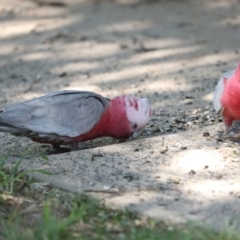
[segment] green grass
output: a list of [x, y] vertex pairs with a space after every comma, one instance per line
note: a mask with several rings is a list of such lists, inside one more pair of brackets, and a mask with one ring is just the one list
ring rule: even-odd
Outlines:
[[36, 182], [28, 176], [29, 172], [19, 171], [21, 160], [18, 161], [12, 169], [6, 169], [5, 166], [8, 156], [2, 156], [0, 160], [0, 240], [72, 240], [76, 239], [89, 240], [154, 240], [232, 240], [240, 239], [240, 234], [230, 229], [224, 232], [218, 233], [203, 227], [195, 226], [191, 224], [187, 224], [182, 226], [170, 226], [152, 219], [143, 218], [132, 212], [109, 209], [102, 203], [83, 195], [69, 193], [45, 184]]

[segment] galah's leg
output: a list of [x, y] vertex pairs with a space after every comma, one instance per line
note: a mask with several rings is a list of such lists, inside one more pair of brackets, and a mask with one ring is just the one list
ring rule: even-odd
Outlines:
[[62, 148], [58, 145], [54, 144], [51, 145], [51, 150], [53, 151], [57, 151], [61, 149]]
[[78, 143], [70, 143], [69, 146], [72, 152], [73, 151], [79, 150], [78, 149]]
[[53, 146], [51, 148], [52, 152], [57, 153], [61, 153], [67, 152], [71, 151], [67, 148], [60, 147], [60, 146], [56, 144], [52, 144], [51, 146]]
[[223, 121], [225, 125], [226, 129], [226, 132], [229, 133], [231, 131], [233, 123], [235, 119], [236, 118], [234, 118], [230, 115], [225, 112], [227, 111], [224, 111], [223, 116]]

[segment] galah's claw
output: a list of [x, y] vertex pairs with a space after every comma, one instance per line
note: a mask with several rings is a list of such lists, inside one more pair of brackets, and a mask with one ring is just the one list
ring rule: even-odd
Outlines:
[[64, 153], [72, 151], [68, 148], [61, 147], [58, 145], [52, 144], [51, 147], [51, 152], [56, 153]]

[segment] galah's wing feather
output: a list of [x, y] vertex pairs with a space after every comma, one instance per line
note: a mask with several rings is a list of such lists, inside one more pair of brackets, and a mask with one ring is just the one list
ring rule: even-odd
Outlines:
[[223, 74], [221, 78], [219, 80], [215, 88], [214, 94], [214, 98], [213, 102], [214, 104], [214, 108], [215, 110], [218, 114], [222, 112], [223, 109], [220, 101], [222, 95], [224, 90], [224, 79], [225, 79], [229, 80], [233, 75], [235, 70], [230, 70], [232, 71], [229, 71]]
[[108, 105], [108, 100], [100, 95], [91, 92], [77, 91], [61, 91], [53, 93], [32, 100], [17, 104], [2, 110], [0, 114], [0, 128], [3, 127], [9, 128], [13, 127], [12, 131], [14, 134], [14, 128], [21, 130], [28, 130], [39, 133], [47, 133], [45, 134], [53, 133], [62, 136], [76, 137], [89, 131], [98, 123], [104, 111]]

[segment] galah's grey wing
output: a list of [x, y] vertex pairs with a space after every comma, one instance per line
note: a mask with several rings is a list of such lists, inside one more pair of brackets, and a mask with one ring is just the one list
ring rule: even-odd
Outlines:
[[213, 105], [214, 103], [214, 108], [215, 110], [218, 114], [222, 112], [223, 108], [220, 101], [222, 95], [224, 90], [224, 79], [226, 78], [228, 80], [232, 77], [235, 71], [236, 70], [233, 70], [229, 71], [223, 74], [219, 80], [215, 88], [214, 94]]
[[109, 100], [95, 93], [80, 91], [60, 91], [14, 105], [2, 110], [0, 113], [0, 128], [3, 132], [5, 127], [7, 133], [10, 129], [13, 134], [18, 130], [23, 131], [29, 130], [38, 133], [45, 133], [47, 134], [52, 133], [63, 136], [75, 137], [88, 132], [98, 123], [103, 113], [108, 106]]

